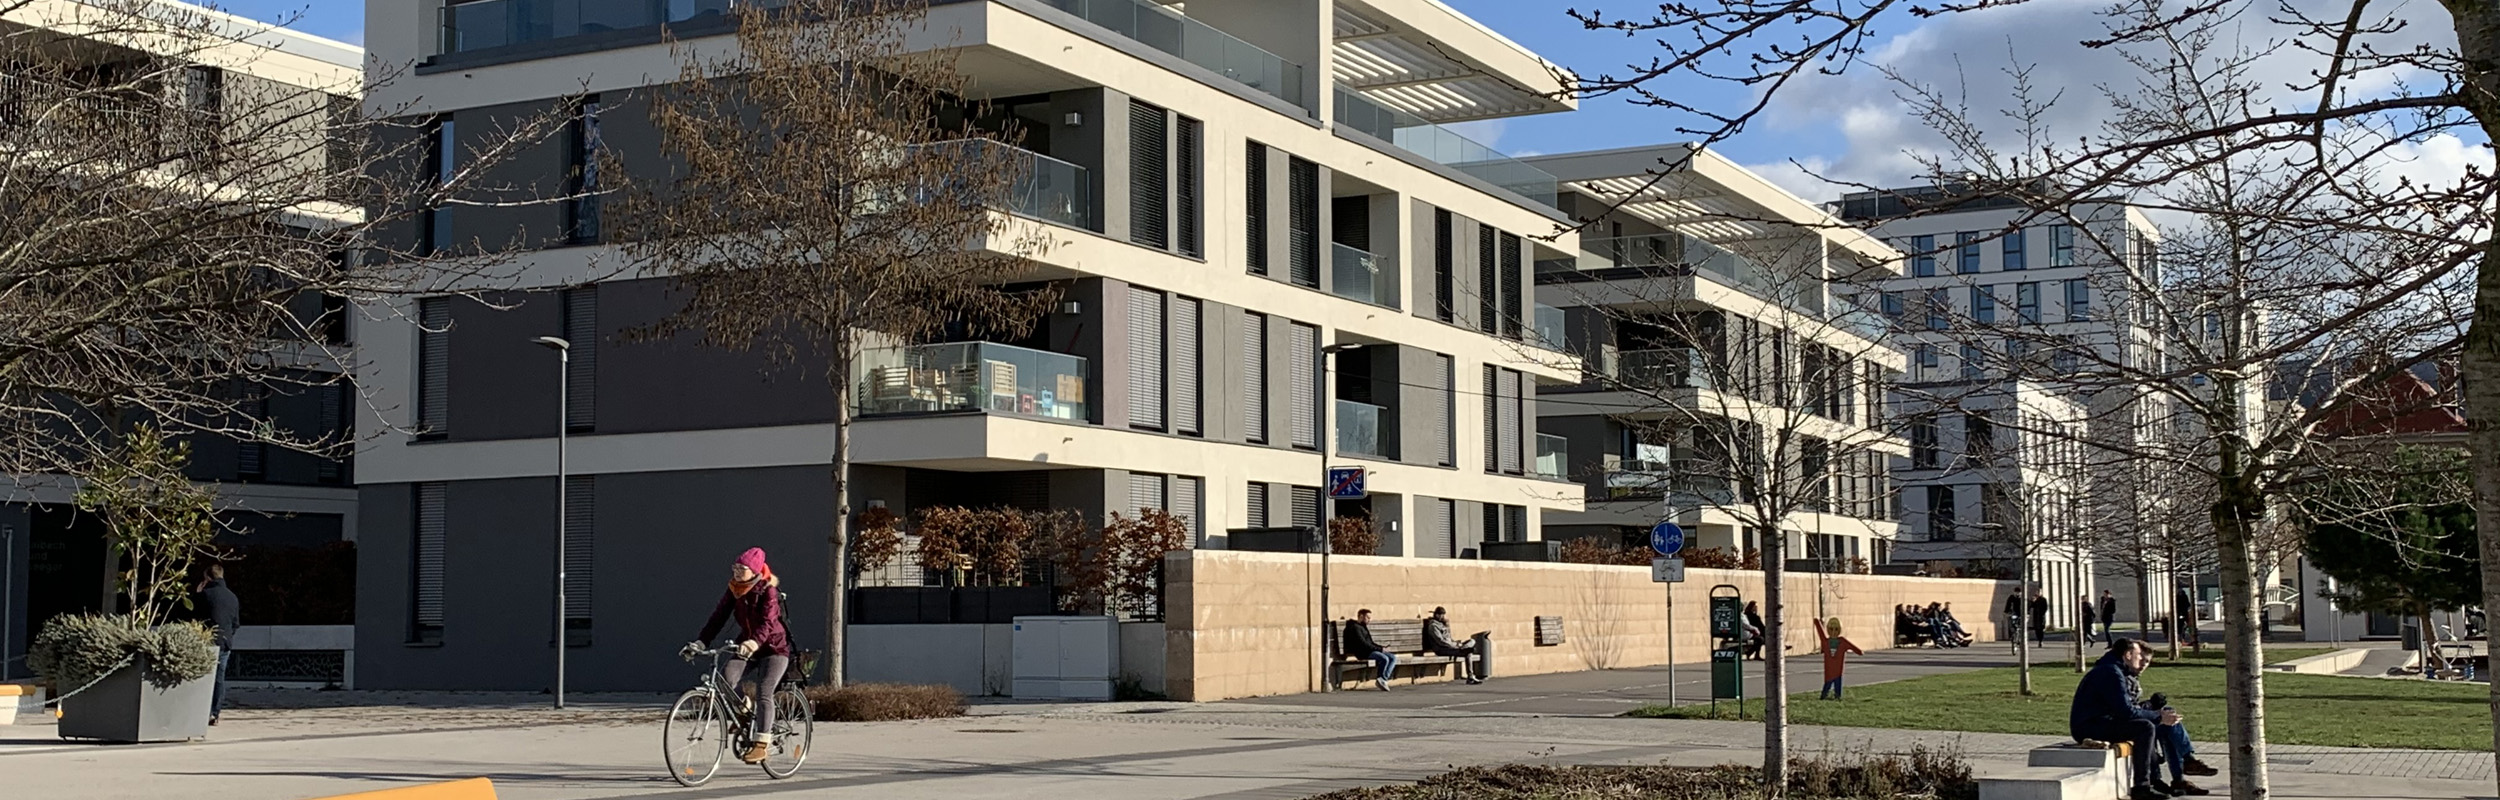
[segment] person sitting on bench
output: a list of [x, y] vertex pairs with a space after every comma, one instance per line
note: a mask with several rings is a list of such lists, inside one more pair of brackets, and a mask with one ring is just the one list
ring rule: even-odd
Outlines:
[[2112, 643], [2109, 650], [2079, 683], [2070, 708], [2070, 735], [2080, 742], [2124, 743], [2130, 746], [2130, 800], [2166, 800], [2171, 795], [2155, 785], [2152, 756], [2158, 726], [2179, 722], [2176, 711], [2145, 709], [2135, 704], [2128, 692], [2129, 679], [2144, 669], [2148, 655], [2131, 639], [2121, 638]]
[[1748, 660], [1761, 660], [1767, 626], [1760, 614], [1758, 603], [1749, 601], [1745, 605], [1743, 611], [1744, 624], [1743, 657]]
[[1453, 641], [1450, 631], [1446, 609], [1442, 607], [1435, 607], [1423, 628], [1423, 642], [1425, 651], [1435, 655], [1457, 658], [1461, 675], [1469, 685], [1484, 683], [1482, 662], [1477, 657], [1474, 641], [1460, 644]]
[[1376, 667], [1375, 685], [1384, 692], [1390, 690], [1386, 679], [1393, 674], [1396, 663], [1396, 655], [1381, 647], [1370, 633], [1368, 625], [1373, 613], [1368, 609], [1359, 609], [1356, 618], [1345, 623], [1341, 640], [1341, 650], [1344, 655], [1362, 658], [1371, 661]]
[[1970, 642], [1969, 638], [1960, 632], [1958, 621], [1954, 620], [1947, 607], [1942, 604], [1931, 604], [1926, 611], [1931, 628], [1931, 634], [1940, 647], [1966, 647]]
[[[2156, 732], [2162, 761], [2168, 764], [2172, 780], [2166, 787], [2171, 796], [2209, 796], [2210, 791], [2196, 786], [2186, 779], [2191, 775], [2203, 777], [2219, 775], [2219, 771], [2198, 759], [2181, 717], [2179, 722], [2160, 724]], [[2169, 706], [2166, 694], [2157, 692], [2148, 699], [2139, 700], [2141, 673], [2126, 678], [2126, 694], [2138, 707], [2155, 711], [2177, 713]], [[2135, 647], [2143, 653], [2148, 668], [2152, 655], [2150, 643], [2138, 641]]]

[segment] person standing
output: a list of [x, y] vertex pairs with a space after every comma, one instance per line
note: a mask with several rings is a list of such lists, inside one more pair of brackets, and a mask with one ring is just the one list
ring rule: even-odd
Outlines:
[[227, 689], [227, 677], [233, 639], [239, 627], [239, 599], [226, 584], [222, 564], [212, 564], [207, 568], [206, 577], [197, 587], [198, 603], [207, 615], [217, 653], [209, 725], [218, 725]]
[[1341, 640], [1343, 654], [1370, 660], [1376, 667], [1375, 685], [1382, 691], [1389, 691], [1389, 686], [1386, 679], [1393, 674], [1396, 664], [1396, 657], [1378, 644], [1368, 628], [1373, 612], [1369, 609], [1359, 609], [1356, 618], [1345, 623]]
[[2034, 589], [2028, 610], [2030, 615], [2028, 622], [2033, 643], [2040, 644], [2044, 643], [2045, 630], [2050, 609], [2050, 605], [2041, 591]]
[[1863, 655], [1864, 651], [1841, 635], [1841, 619], [1833, 616], [1829, 621], [1817, 620], [1816, 627], [1823, 659], [1824, 682], [1821, 698], [1827, 700], [1841, 700], [1843, 692], [1843, 679], [1847, 654]]
[[2090, 595], [2086, 595], [2081, 598], [2080, 607], [2080, 615], [2081, 623], [2078, 627], [2077, 634], [2082, 641], [2090, 643], [2093, 639], [2093, 629], [2097, 621], [2097, 608]]
[[736, 646], [736, 656], [723, 664], [723, 675], [730, 687], [738, 687], [750, 666], [758, 667], [755, 712], [748, 747], [738, 755], [746, 763], [762, 762], [771, 752], [776, 709], [774, 694], [790, 664], [792, 653], [776, 579], [761, 548], [748, 548], [733, 562], [729, 584], [697, 638], [688, 645], [687, 652], [703, 650], [733, 615], [740, 626], [740, 640]]
[[2174, 612], [2177, 619], [2177, 631], [2174, 635], [2174, 641], [2182, 641], [2201, 651], [2201, 633], [2198, 628], [2197, 616], [2195, 612], [2195, 597], [2188, 585], [2182, 585], [2178, 590]]
[[1764, 660], [1763, 651], [1767, 629], [1767, 625], [1760, 613], [1758, 602], [1748, 601], [1743, 610], [1746, 628], [1745, 658], [1752, 660]]
[[1423, 643], [1426, 651], [1435, 655], [1458, 658], [1462, 676], [1469, 685], [1484, 683], [1485, 668], [1476, 652], [1475, 642], [1471, 641], [1465, 644], [1455, 643], [1450, 630], [1446, 609], [1442, 607], [1435, 607], [1424, 626]]
[[2102, 589], [2098, 600], [2099, 620], [2101, 627], [2101, 636], [2104, 641], [2110, 640], [2115, 618], [2118, 612], [2118, 604], [2110, 589]]

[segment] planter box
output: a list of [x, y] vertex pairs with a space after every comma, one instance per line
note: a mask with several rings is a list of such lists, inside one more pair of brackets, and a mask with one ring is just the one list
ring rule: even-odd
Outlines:
[[114, 742], [152, 742], [181, 741], [205, 737], [214, 686], [214, 674], [165, 689], [148, 684], [140, 675], [145, 662], [144, 656], [79, 693], [63, 700], [58, 732], [62, 738], [91, 739]]

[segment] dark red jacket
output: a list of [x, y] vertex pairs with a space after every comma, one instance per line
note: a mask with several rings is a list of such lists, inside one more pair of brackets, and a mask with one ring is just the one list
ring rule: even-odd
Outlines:
[[742, 632], [741, 638], [758, 641], [762, 655], [793, 655], [786, 628], [776, 580], [741, 594], [725, 588], [724, 593], [696, 641], [709, 643], [721, 630], [728, 619], [734, 614]]

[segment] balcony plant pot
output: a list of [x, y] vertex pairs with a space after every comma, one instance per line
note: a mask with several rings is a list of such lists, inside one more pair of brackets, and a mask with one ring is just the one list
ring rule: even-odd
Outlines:
[[119, 668], [85, 690], [62, 700], [58, 734], [63, 738], [126, 743], [184, 741], [206, 737], [215, 678], [213, 674], [163, 687], [153, 685], [143, 677], [148, 657], [140, 654], [129, 664]]

